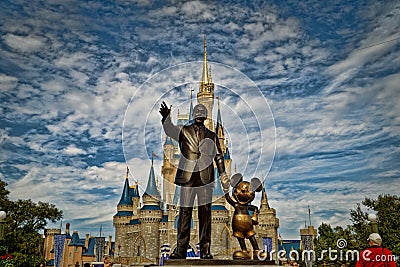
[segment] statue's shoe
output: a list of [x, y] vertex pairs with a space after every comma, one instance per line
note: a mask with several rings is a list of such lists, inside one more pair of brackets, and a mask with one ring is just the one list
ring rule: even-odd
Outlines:
[[234, 260], [242, 260], [251, 259], [251, 257], [248, 251], [245, 250], [242, 250], [234, 252], [233, 257]]

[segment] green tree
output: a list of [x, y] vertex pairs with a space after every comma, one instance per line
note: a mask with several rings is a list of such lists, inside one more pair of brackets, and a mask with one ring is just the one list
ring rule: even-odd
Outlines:
[[40, 247], [43, 241], [42, 236], [39, 232], [44, 229], [48, 222], [50, 221], [54, 223], [58, 221], [62, 218], [62, 211], [58, 209], [55, 205], [45, 202], [40, 202], [36, 203], [29, 199], [27, 200], [19, 200], [13, 201], [9, 200], [8, 195], [10, 192], [6, 189], [7, 183], [0, 180], [0, 201], [1, 209], [7, 212], [4, 233], [5, 231], [5, 243], [9, 252], [15, 257], [13, 260], [14, 266], [36, 266], [38, 261], [39, 262], [43, 261], [40, 254]]
[[[344, 229], [340, 226], [333, 228], [328, 224], [323, 223], [319, 226], [318, 231], [319, 235], [314, 241], [316, 256], [318, 257], [316, 261], [317, 265], [321, 266], [325, 263], [329, 266], [339, 266], [348, 262], [356, 263], [354, 259], [353, 261], [350, 254], [348, 258], [346, 258], [345, 250], [351, 250], [355, 249], [356, 244], [354, 239], [354, 235], [349, 226]], [[341, 249], [344, 252], [341, 255]], [[331, 254], [328, 252], [331, 251]]]

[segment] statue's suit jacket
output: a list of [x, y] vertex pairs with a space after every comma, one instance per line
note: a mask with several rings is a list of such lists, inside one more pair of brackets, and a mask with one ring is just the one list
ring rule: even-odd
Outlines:
[[189, 182], [193, 172], [199, 172], [202, 184], [208, 184], [214, 181], [214, 171], [213, 160], [214, 160], [220, 175], [225, 171], [224, 158], [217, 135], [205, 127], [204, 128], [204, 133], [199, 138], [196, 134], [195, 126], [193, 123], [188, 125], [181, 126], [177, 126], [172, 123], [169, 115], [163, 123], [163, 127], [166, 134], [178, 142], [181, 152], [181, 156], [175, 179], [175, 184], [181, 185]]

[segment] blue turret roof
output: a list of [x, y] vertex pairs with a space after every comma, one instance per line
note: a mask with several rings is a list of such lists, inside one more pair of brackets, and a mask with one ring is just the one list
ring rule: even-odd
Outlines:
[[213, 205], [211, 209], [212, 210], [222, 211], [220, 210], [224, 211], [227, 210], [225, 206], [221, 205]]
[[121, 198], [118, 204], [119, 205], [131, 205], [133, 204], [132, 199], [130, 193], [129, 187], [129, 183], [128, 178], [126, 178], [122, 194]]
[[180, 197], [180, 186], [176, 185], [174, 195], [173, 201], [173, 205], [178, 205]]
[[153, 163], [152, 163], [149, 175], [149, 177], [146, 189], [144, 193], [144, 197], [146, 195], [154, 196], [153, 197], [161, 198], [160, 194], [157, 187], [155, 177], [153, 165]]
[[131, 211], [119, 211], [113, 216], [133, 216], [133, 212]]
[[171, 137], [167, 136], [165, 141], [164, 145], [174, 145], [173, 141]]
[[81, 255], [90, 256], [95, 256], [94, 250], [95, 248], [95, 238], [89, 238], [88, 243], [88, 245], [87, 250]]
[[143, 210], [161, 210], [160, 206], [156, 205], [145, 205], [140, 209]]
[[192, 97], [190, 100], [189, 116], [189, 121], [192, 121], [193, 119], [192, 112], [193, 114], [193, 110]]
[[220, 109], [218, 106], [217, 119], [217, 124], [223, 125], [222, 124], [222, 119]]
[[82, 243], [77, 232], [74, 232], [72, 236], [72, 239], [70, 243], [69, 242], [69, 246], [84, 246], [84, 243]]
[[215, 133], [219, 134], [218, 133], [218, 129], [221, 128], [222, 134], [224, 134], [224, 130], [222, 126], [222, 119], [220, 110], [219, 106], [219, 102], [218, 101], [218, 105], [217, 120], [215, 129]]
[[223, 190], [222, 189], [220, 180], [219, 175], [217, 169], [215, 169], [215, 186], [213, 191], [213, 195], [216, 196], [224, 196]]
[[140, 223], [139, 219], [134, 219], [132, 220], [131, 220], [129, 224], [132, 225], [140, 224]]
[[224, 160], [230, 160], [231, 159], [229, 149], [230, 148], [226, 147], [226, 150], [224, 154]]

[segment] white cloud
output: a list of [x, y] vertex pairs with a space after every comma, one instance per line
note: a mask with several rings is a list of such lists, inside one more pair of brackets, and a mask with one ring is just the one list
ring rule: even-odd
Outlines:
[[86, 151], [80, 148], [78, 148], [74, 145], [69, 145], [68, 147], [64, 148], [63, 152], [66, 154], [70, 156], [82, 155], [86, 154]]
[[37, 36], [22, 36], [11, 34], [6, 34], [3, 38], [6, 44], [12, 48], [22, 52], [34, 52], [38, 51], [44, 46], [45, 42], [46, 41], [42, 38]]
[[10, 76], [3, 74], [0, 73], [0, 91], [8, 91], [13, 89], [16, 87], [18, 80], [16, 77]]

